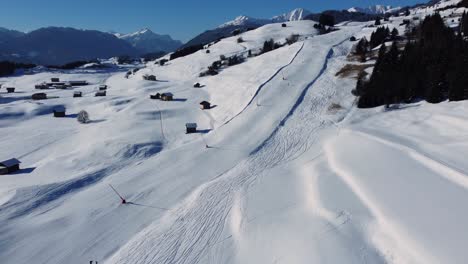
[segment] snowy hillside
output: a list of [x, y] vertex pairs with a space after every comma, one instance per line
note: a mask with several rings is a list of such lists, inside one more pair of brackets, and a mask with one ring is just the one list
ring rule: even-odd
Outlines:
[[[468, 126], [464, 113], [468, 110], [468, 102], [446, 102], [435, 105], [419, 102], [392, 110], [381, 108], [362, 110], [355, 107], [355, 98], [351, 93], [356, 83], [356, 73], [338, 74], [346, 65], [355, 64], [348, 56], [354, 44], [349, 37], [369, 37], [375, 28], [369, 27], [373, 22], [345, 22], [336, 27], [340, 30], [319, 36], [312, 21], [291, 21], [283, 28], [280, 23], [269, 24], [233, 37], [226, 38], [190, 55], [166, 62], [165, 66], [152, 62], [127, 78], [125, 69], [104, 71], [43, 72], [29, 75], [0, 78], [0, 160], [18, 158], [21, 162], [21, 171], [0, 177], [0, 258], [2, 263], [29, 264], [88, 263], [93, 260], [108, 264], [241, 263], [463, 263], [468, 259], [466, 228], [468, 213], [463, 209], [468, 200], [468, 166], [466, 162]], [[282, 44], [293, 34], [300, 34], [299, 41], [260, 55], [248, 57], [242, 64], [221, 68], [217, 76], [198, 77], [221, 56], [257, 54], [268, 39]], [[48, 95], [48, 100], [31, 100], [35, 85], [53, 77], [68, 80], [87, 80], [90, 85], [65, 89], [40, 90]], [[151, 100], [150, 94], [173, 92], [174, 101]], [[77, 123], [76, 116], [80, 110], [86, 110], [92, 120], [86, 124]], [[66, 106], [66, 117], [54, 118], [51, 111], [57, 106]], [[401, 23], [405, 17], [391, 19], [387, 26], [405, 31]], [[100, 84], [108, 84], [107, 97], [94, 97]], [[186, 134], [185, 124], [197, 122], [198, 133]], [[201, 101], [211, 101], [212, 109], [200, 110]], [[148, 74], [156, 75], [157, 81], [142, 80]], [[16, 87], [16, 93], [5, 93], [5, 87]], [[126, 201], [125, 205], [109, 185], [113, 186]], [[74, 98], [73, 91], [81, 91], [84, 97]], [[192, 87], [198, 81], [200, 88]]]

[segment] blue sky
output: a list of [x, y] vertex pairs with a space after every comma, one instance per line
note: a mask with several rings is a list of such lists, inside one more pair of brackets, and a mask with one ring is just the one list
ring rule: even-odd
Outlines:
[[261, 18], [266, 18], [281, 14], [298, 7], [304, 8], [316, 13], [328, 9], [346, 9], [353, 6], [365, 6], [379, 4], [398, 6], [419, 3], [425, 0], [295, 0], [169, 0], [0, 0], [0, 27], [28, 31], [47, 26], [67, 26], [85, 29], [93, 29], [126, 33], [147, 27], [158, 33], [170, 34], [174, 38], [185, 41], [207, 29], [215, 27], [240, 15], [246, 15]]

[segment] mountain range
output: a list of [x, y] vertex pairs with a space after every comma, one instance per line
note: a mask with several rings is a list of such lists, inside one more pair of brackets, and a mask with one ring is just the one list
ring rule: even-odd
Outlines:
[[375, 6], [364, 7], [366, 8], [357, 7], [353, 7], [348, 9], [347, 11], [350, 12], [358, 12], [368, 14], [379, 15], [388, 13], [392, 13], [397, 11], [401, 9], [401, 7], [397, 7], [381, 5], [373, 5]]
[[132, 56], [137, 56], [149, 53], [167, 53], [173, 51], [179, 47], [182, 43], [173, 39], [167, 35], [159, 35], [148, 29], [140, 30], [134, 33], [128, 34], [114, 34], [93, 30], [82, 30], [73, 28], [57, 27], [46, 27], [26, 33], [8, 29], [0, 28], [0, 60], [4, 60], [49, 65], [60, 65], [79, 60], [90, 60], [98, 58], [106, 58], [125, 55]]
[[[254, 29], [267, 24], [301, 20], [307, 19], [317, 21], [321, 13], [313, 13], [300, 7], [289, 12], [270, 18], [255, 18], [247, 16], [240, 16], [217, 27], [206, 31], [198, 35], [183, 45], [180, 41], [172, 39], [169, 35], [160, 35], [146, 28], [133, 33], [126, 34], [102, 32], [94, 30], [83, 30], [71, 28], [53, 27], [43, 28], [26, 33], [8, 29], [0, 28], [0, 60], [7, 60], [40, 64], [63, 64], [78, 60], [86, 60], [111, 57], [123, 55], [138, 56], [149, 53], [168, 53], [182, 47], [205, 44], [228, 36], [232, 36], [233, 32]], [[334, 15], [336, 22], [352, 20], [357, 21], [365, 21], [373, 19], [378, 15], [399, 10], [400, 7], [378, 5], [365, 8], [354, 7], [347, 10], [331, 10], [323, 12]]]
[[115, 34], [118, 38], [126, 41], [139, 51], [143, 53], [164, 52], [172, 52], [184, 44], [181, 41], [172, 39], [169, 35], [163, 35], [157, 34], [147, 28], [128, 34]]
[[183, 47], [186, 47], [195, 45], [204, 44], [229, 36], [231, 36], [233, 31], [245, 31], [250, 29], [254, 29], [267, 24], [274, 23], [279, 23], [283, 22], [292, 21], [303, 20], [306, 16], [311, 14], [311, 12], [301, 8], [297, 8], [287, 13], [267, 19], [259, 18], [255, 18], [247, 16], [239, 16], [233, 20], [227, 22], [221, 25], [216, 28], [206, 31], [198, 35], [192, 39], [185, 43]]

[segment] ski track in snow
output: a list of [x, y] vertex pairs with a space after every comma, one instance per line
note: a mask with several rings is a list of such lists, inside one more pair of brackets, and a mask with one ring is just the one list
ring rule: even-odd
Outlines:
[[[334, 49], [340, 46], [344, 41], [341, 41], [331, 47], [325, 58], [323, 67], [312, 81], [304, 87], [298, 100], [270, 136], [243, 161], [234, 168], [216, 178], [215, 180], [200, 187], [175, 211], [178, 217], [168, 216], [163, 223], [155, 224], [132, 239], [124, 250], [116, 254], [108, 263], [179, 263], [196, 263], [210, 250], [210, 246], [223, 241], [220, 237], [235, 197], [238, 192], [254, 183], [257, 176], [281, 163], [286, 162], [306, 151], [314, 139], [313, 132], [326, 124], [322, 117], [335, 90], [325, 86], [317, 87], [313, 85], [322, 77], [334, 55]], [[259, 88], [256, 93], [278, 75], [281, 70], [293, 63], [294, 59], [289, 64], [284, 66]], [[286, 126], [289, 119], [301, 120], [298, 122], [290, 122], [295, 126]], [[309, 130], [312, 122], [318, 124], [315, 130]], [[313, 94], [308, 93], [312, 87], [316, 88]], [[295, 58], [304, 47], [303, 43]], [[249, 101], [248, 107], [256, 96]], [[330, 81], [325, 78], [325, 82]], [[307, 100], [307, 104], [302, 103]], [[345, 39], [349, 38], [350, 33]]]

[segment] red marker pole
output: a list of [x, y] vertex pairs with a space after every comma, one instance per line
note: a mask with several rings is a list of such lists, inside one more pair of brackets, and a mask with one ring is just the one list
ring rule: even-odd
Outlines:
[[126, 200], [119, 194], [111, 184], [109, 184], [109, 185], [116, 194], [118, 195], [122, 202], [122, 204], [126, 204]]

